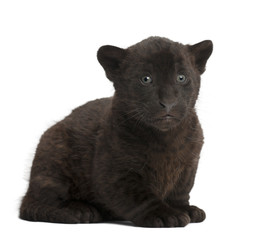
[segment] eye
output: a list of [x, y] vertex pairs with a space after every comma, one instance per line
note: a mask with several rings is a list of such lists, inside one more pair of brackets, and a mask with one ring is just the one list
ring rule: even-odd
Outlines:
[[183, 84], [187, 83], [187, 77], [186, 79], [185, 75], [179, 74], [177, 77], [177, 82], [181, 84]]
[[143, 85], [147, 85], [151, 83], [152, 83], [152, 78], [149, 76], [145, 76], [140, 79], [140, 80]]

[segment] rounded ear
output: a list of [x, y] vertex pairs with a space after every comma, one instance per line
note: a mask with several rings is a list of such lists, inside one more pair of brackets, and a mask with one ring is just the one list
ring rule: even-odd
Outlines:
[[194, 45], [190, 45], [189, 48], [190, 53], [193, 55], [194, 59], [194, 63], [201, 75], [205, 70], [206, 63], [208, 59], [212, 53], [213, 49], [213, 45], [212, 41], [208, 40], [204, 40], [206, 41], [203, 41]]
[[97, 53], [97, 57], [100, 64], [101, 64], [105, 71], [107, 76], [111, 81], [120, 74], [120, 65], [123, 59], [125, 58], [126, 54], [126, 50], [121, 48], [116, 47], [114, 46], [107, 45], [100, 47]]

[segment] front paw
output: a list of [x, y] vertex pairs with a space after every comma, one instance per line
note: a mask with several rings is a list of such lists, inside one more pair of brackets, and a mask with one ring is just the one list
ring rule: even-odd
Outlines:
[[195, 206], [186, 206], [179, 208], [182, 209], [182, 210], [187, 212], [190, 217], [191, 221], [191, 223], [197, 223], [201, 222], [205, 220], [206, 216], [205, 212], [201, 209]]
[[206, 216], [205, 212], [201, 209], [195, 206], [189, 206], [189, 208], [188, 212], [191, 219], [191, 220], [192, 223], [196, 223], [201, 222], [205, 220]]
[[190, 223], [190, 219], [189, 215], [185, 212], [174, 209], [166, 208], [159, 208], [155, 210], [153, 210], [134, 219], [133, 221], [137, 226], [146, 227], [183, 227]]
[[97, 209], [91, 205], [84, 202], [77, 201], [73, 201], [69, 203], [68, 208], [72, 215], [77, 218], [77, 222], [82, 223], [95, 223], [103, 221], [103, 219], [101, 215]]

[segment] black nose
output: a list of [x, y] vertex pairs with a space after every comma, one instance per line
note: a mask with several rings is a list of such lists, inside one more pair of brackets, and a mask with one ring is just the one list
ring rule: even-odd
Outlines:
[[163, 102], [159, 101], [160, 106], [162, 106], [162, 108], [166, 109], [167, 113], [168, 112], [176, 105], [176, 102], [171, 103]]

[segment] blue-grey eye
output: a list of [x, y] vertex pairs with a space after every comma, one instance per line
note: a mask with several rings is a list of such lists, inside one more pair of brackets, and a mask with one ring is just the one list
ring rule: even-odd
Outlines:
[[177, 77], [177, 82], [183, 84], [187, 82], [187, 77], [186, 79], [185, 75], [179, 74]]
[[151, 83], [152, 83], [152, 78], [149, 76], [145, 76], [141, 78], [141, 82], [143, 85], [147, 85]]

